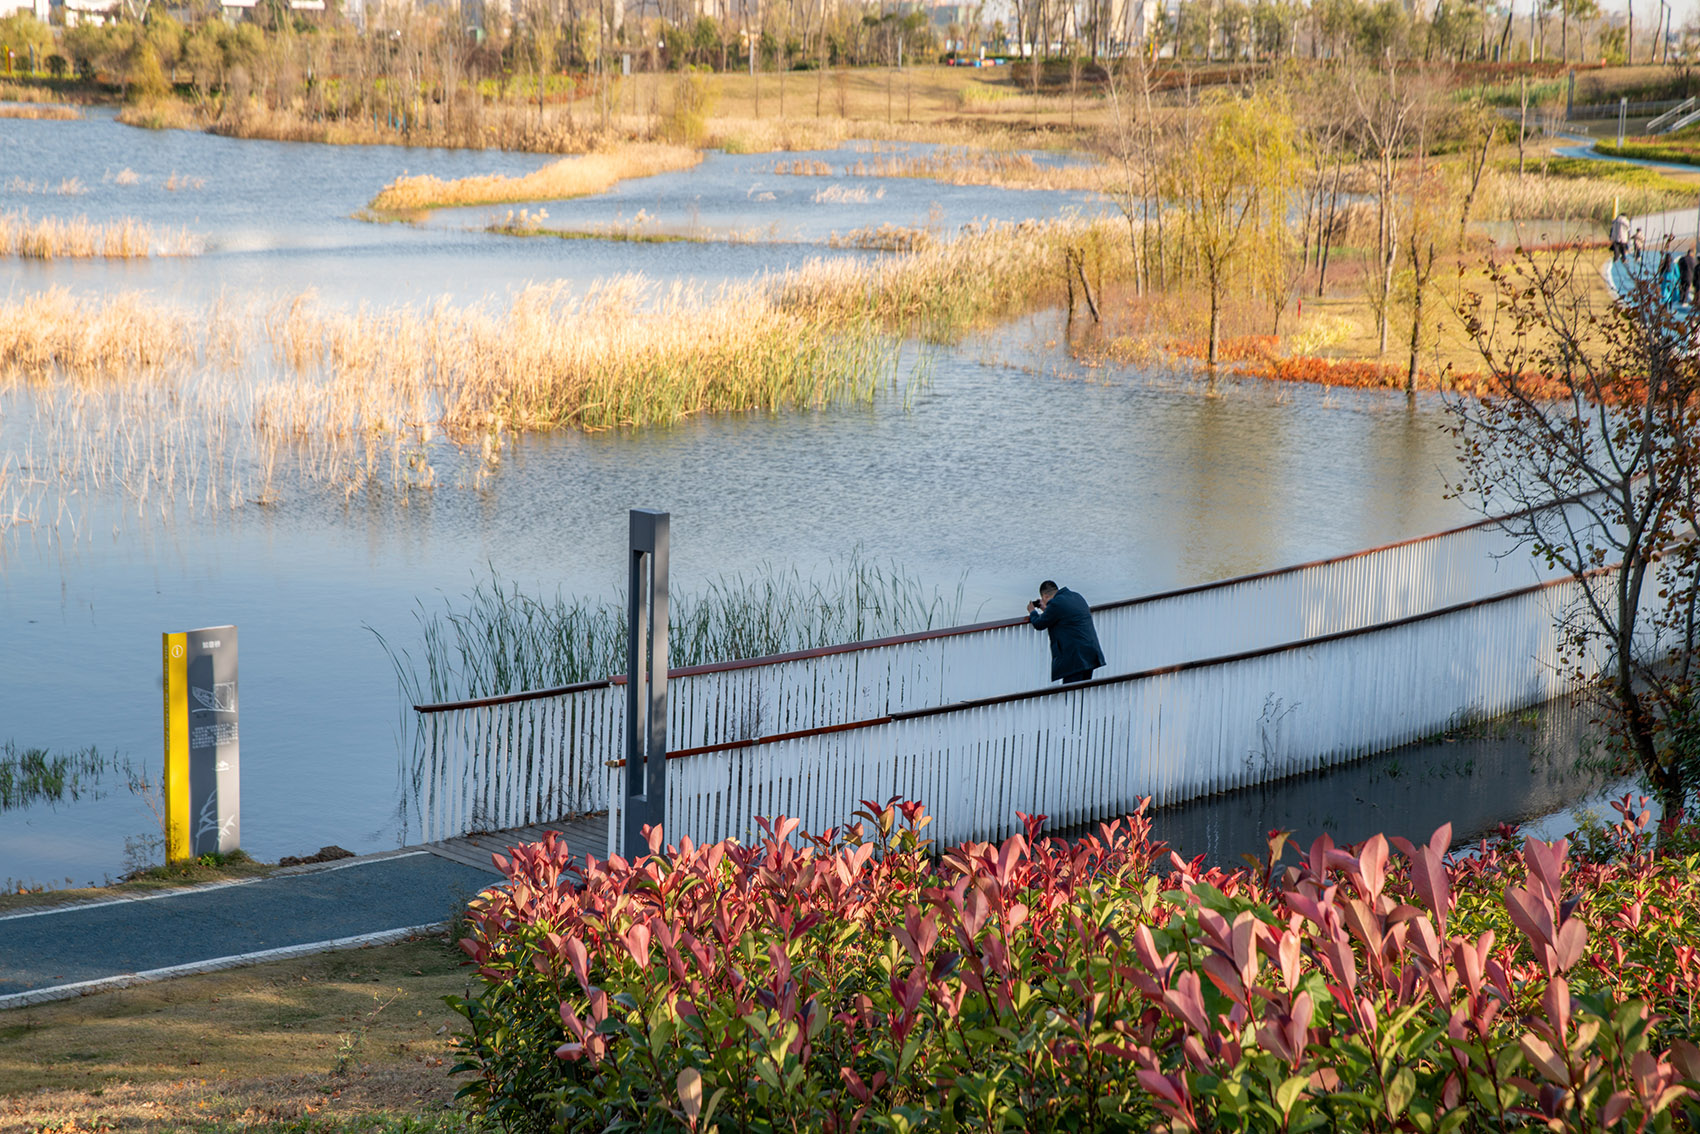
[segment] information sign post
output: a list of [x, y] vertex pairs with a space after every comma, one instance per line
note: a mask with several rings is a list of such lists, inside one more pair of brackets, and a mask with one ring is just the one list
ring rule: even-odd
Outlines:
[[164, 714], [166, 849], [168, 862], [179, 862], [211, 853], [229, 853], [240, 846], [237, 627], [221, 626], [162, 635], [164, 678]]
[[623, 854], [634, 861], [649, 853], [642, 829], [645, 825], [662, 825], [665, 819], [669, 606], [669, 513], [635, 508], [629, 512], [630, 528], [627, 692]]

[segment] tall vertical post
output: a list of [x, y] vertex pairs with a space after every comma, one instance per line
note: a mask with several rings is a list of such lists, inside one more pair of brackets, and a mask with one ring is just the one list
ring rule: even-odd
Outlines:
[[628, 637], [623, 854], [629, 861], [649, 853], [642, 827], [662, 824], [665, 817], [667, 722], [669, 513], [648, 509], [632, 509], [630, 513], [628, 600]]
[[1619, 125], [1617, 141], [1617, 147], [1620, 151], [1624, 144], [1626, 128], [1627, 96], [1620, 96], [1620, 104]]

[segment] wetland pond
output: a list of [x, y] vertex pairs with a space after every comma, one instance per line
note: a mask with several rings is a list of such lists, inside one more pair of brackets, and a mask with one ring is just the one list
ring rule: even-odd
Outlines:
[[[1082, 366], [1063, 348], [1060, 316], [1049, 312], [948, 347], [903, 347], [900, 390], [863, 405], [791, 413], [691, 418], [665, 429], [523, 435], [480, 477], [398, 495], [375, 488], [354, 496], [290, 484], [263, 505], [141, 503], [118, 489], [44, 485], [29, 522], [0, 520], [0, 611], [8, 657], [0, 687], [0, 743], [71, 753], [91, 746], [152, 769], [161, 757], [159, 633], [231, 622], [242, 628], [242, 831], [247, 851], [265, 861], [334, 843], [361, 853], [406, 840], [400, 771], [401, 695], [378, 635], [405, 648], [417, 644], [416, 604], [439, 605], [495, 571], [532, 591], [615, 598], [623, 585], [627, 508], [670, 510], [675, 591], [771, 565], [812, 573], [858, 552], [962, 597], [970, 619], [1018, 614], [1038, 580], [1052, 576], [1098, 602], [1312, 559], [1435, 531], [1471, 518], [1443, 490], [1454, 456], [1438, 400], [1229, 380], [1215, 397], [1187, 376], [1129, 366]], [[709, 285], [751, 279], [838, 252], [823, 244], [833, 233], [885, 223], [936, 228], [1103, 210], [1087, 194], [962, 187], [916, 179], [776, 176], [776, 158], [854, 161], [856, 154], [708, 156], [696, 170], [625, 183], [604, 196], [546, 204], [553, 225], [618, 227], [641, 213], [668, 229], [766, 234], [772, 239], [665, 243], [502, 237], [482, 228], [507, 208], [442, 211], [422, 224], [372, 224], [353, 215], [399, 174], [526, 173], [550, 159], [533, 155], [286, 144], [128, 129], [97, 113], [74, 123], [0, 120], [0, 210], [188, 228], [206, 242], [199, 257], [112, 262], [0, 261], [5, 296], [21, 303], [59, 286], [87, 296], [131, 291], [190, 304], [250, 296], [281, 300], [310, 288], [329, 306], [500, 302], [531, 282], [580, 286], [628, 273]], [[126, 840], [158, 829], [144, 801], [112, 777], [77, 800], [0, 810], [0, 883], [61, 886], [114, 878], [125, 870]], [[1431, 793], [1522, 818], [1533, 799], [1556, 808], [1595, 784], [1448, 774]], [[21, 467], [58, 403], [27, 382], [0, 387], [0, 450]], [[1315, 806], [1288, 825], [1339, 820]], [[1212, 837], [1176, 833], [1183, 851]], [[81, 194], [46, 191], [74, 180]]]

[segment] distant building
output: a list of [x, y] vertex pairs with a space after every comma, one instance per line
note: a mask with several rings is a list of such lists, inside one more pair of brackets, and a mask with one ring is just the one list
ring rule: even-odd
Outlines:
[[[236, 19], [244, 12], [250, 11], [257, 6], [259, 0], [219, 0], [221, 10], [227, 19]], [[288, 7], [293, 11], [325, 12], [326, 8], [325, 0], [288, 0]]]
[[51, 15], [50, 0], [0, 0], [0, 18], [4, 18], [19, 12], [30, 13], [43, 22], [48, 22]]
[[120, 0], [61, 0], [60, 9], [62, 22], [67, 28], [89, 23], [102, 24], [116, 20], [120, 14]]

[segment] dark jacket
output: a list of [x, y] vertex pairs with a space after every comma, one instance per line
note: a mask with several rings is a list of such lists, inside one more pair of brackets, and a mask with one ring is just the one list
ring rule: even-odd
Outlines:
[[1030, 625], [1048, 631], [1052, 657], [1051, 678], [1057, 680], [1104, 666], [1106, 662], [1095, 631], [1087, 602], [1083, 597], [1067, 588], [1060, 588], [1042, 610], [1035, 610], [1029, 616]]

